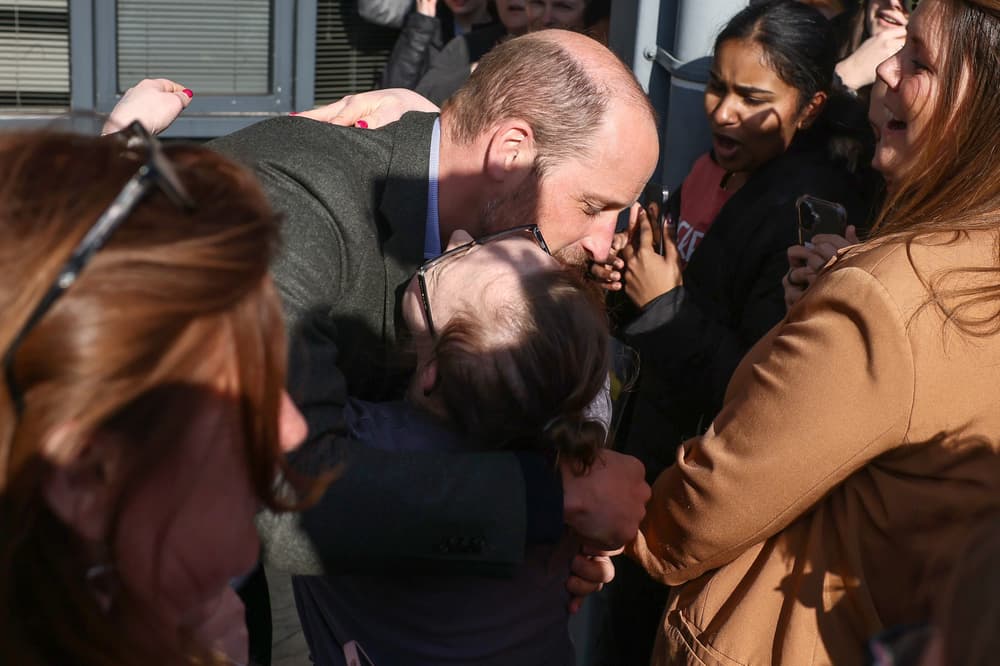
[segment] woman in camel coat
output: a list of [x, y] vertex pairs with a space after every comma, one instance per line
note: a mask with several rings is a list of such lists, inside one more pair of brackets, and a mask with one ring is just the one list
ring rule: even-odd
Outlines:
[[[889, 86], [877, 128], [880, 138], [874, 165], [888, 178], [889, 196], [872, 241], [839, 254], [777, 327], [751, 350], [732, 377], [722, 409], [705, 436], [685, 442], [675, 463], [658, 478], [641, 533], [629, 550], [655, 578], [676, 588], [667, 607], [652, 661], [656, 664], [862, 664], [866, 640], [885, 628], [926, 621], [971, 517], [1000, 510], [1000, 165], [995, 153], [1000, 141], [1000, 3], [996, 0], [924, 0], [913, 15], [904, 49], [879, 67], [879, 77]], [[642, 244], [624, 276], [641, 267], [654, 261]]]

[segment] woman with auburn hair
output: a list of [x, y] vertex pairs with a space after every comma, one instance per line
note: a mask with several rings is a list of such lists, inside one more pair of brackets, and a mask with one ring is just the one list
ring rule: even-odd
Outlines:
[[[719, 664], [862, 664], [866, 639], [885, 628], [927, 621], [957, 556], [970, 516], [1000, 512], [1000, 415], [996, 403], [997, 368], [1000, 364], [1000, 140], [1000, 3], [996, 0], [923, 0], [911, 16], [904, 49], [878, 67], [879, 78], [887, 87], [874, 164], [887, 178], [889, 194], [871, 240], [840, 253], [776, 327], [749, 352], [731, 380], [722, 409], [705, 435], [685, 442], [674, 464], [658, 478], [639, 537], [628, 549], [654, 577], [676, 588], [667, 607], [654, 654], [654, 663]], [[943, 544], [953, 544], [950, 557], [937, 557]]]
[[283, 453], [304, 437], [304, 423], [284, 392], [285, 350], [280, 304], [266, 271], [279, 239], [277, 219], [251, 174], [208, 150], [192, 146], [161, 147], [137, 122], [122, 132], [102, 139], [47, 132], [0, 135], [0, 295], [3, 377], [0, 383], [0, 662], [7, 664], [142, 664], [245, 663], [247, 648], [242, 606], [228, 582], [254, 567], [260, 550], [253, 519], [261, 503], [279, 510], [292, 503], [275, 492], [275, 477], [284, 467]]

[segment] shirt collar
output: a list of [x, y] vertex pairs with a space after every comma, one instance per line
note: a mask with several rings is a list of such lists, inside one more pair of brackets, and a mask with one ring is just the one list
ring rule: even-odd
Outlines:
[[439, 176], [440, 142], [441, 133], [440, 126], [440, 118], [436, 118], [433, 126], [428, 167], [428, 180], [427, 213], [425, 231], [424, 260], [435, 258], [441, 254], [440, 228], [438, 207], [439, 203]]

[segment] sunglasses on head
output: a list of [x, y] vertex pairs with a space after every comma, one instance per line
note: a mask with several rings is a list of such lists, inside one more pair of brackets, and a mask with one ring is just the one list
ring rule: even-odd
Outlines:
[[4, 353], [2, 361], [4, 377], [18, 417], [24, 411], [24, 396], [15, 377], [14, 362], [17, 352], [27, 337], [61, 296], [72, 286], [91, 259], [106, 243], [115, 230], [125, 221], [137, 205], [152, 189], [157, 188], [182, 210], [194, 209], [194, 205], [180, 181], [173, 167], [162, 152], [160, 144], [137, 120], [108, 139], [124, 141], [126, 153], [145, 152], [146, 160], [127, 182], [78, 243], [60, 269], [52, 284], [21, 327]]

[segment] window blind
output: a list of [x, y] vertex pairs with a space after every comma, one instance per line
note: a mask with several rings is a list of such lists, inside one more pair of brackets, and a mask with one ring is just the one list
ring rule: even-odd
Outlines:
[[317, 0], [317, 21], [315, 75], [315, 104], [328, 103], [348, 94], [369, 90], [375, 87], [398, 35], [397, 30], [377, 26], [362, 19], [358, 13], [356, 0]]
[[0, 0], [0, 107], [64, 109], [70, 104], [68, 0]]
[[118, 92], [122, 92], [143, 78], [169, 78], [182, 83], [200, 95], [271, 95], [272, 38], [271, 34], [272, 0], [117, 0], [116, 9]]

